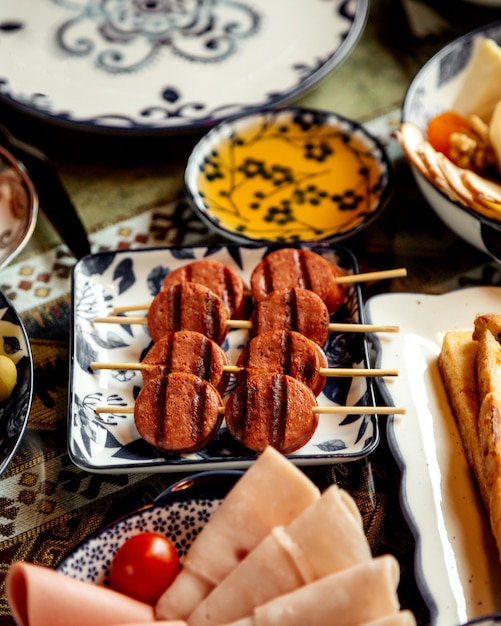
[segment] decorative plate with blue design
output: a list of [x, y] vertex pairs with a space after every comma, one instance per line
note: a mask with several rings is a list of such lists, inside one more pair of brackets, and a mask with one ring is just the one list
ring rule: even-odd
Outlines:
[[360, 38], [367, 19], [369, 0], [290, 0], [286, 3], [261, 0], [219, 0], [187, 2], [116, 0], [3, 0], [0, 4], [0, 99], [19, 110], [42, 120], [95, 132], [139, 134], [202, 129], [237, 112], [286, 102], [298, 97], [318, 83], [344, 59]]
[[177, 482], [156, 498], [153, 504], [149, 505], [122, 518], [87, 539], [62, 561], [56, 569], [62, 573], [82, 581], [97, 584], [109, 585], [109, 568], [114, 556], [120, 547], [131, 537], [142, 532], [155, 532], [167, 536], [174, 544], [182, 562], [190, 546], [241, 475], [239, 471], [224, 470], [213, 472], [202, 472]]
[[[116, 308], [139, 303], [148, 304], [158, 292], [165, 277], [174, 269], [198, 259], [211, 258], [221, 261], [240, 274], [248, 286], [252, 270], [271, 248], [227, 244], [208, 247], [181, 247], [103, 252], [85, 257], [74, 266], [72, 281], [71, 365], [68, 424], [69, 454], [75, 464], [87, 471], [117, 473], [243, 468], [251, 464], [257, 456], [233, 439], [223, 424], [215, 438], [204, 448], [189, 454], [165, 453], [146, 443], [139, 435], [135, 427], [133, 414], [121, 412], [121, 407], [132, 407], [143, 382], [141, 372], [137, 370], [90, 369], [90, 363], [138, 363], [152, 343], [146, 325], [94, 323], [95, 318], [108, 316]], [[320, 414], [318, 426], [311, 440], [288, 458], [300, 465], [353, 461], [372, 452], [380, 439], [376, 414]], [[349, 377], [327, 377], [324, 390], [317, 399], [319, 406], [374, 406], [372, 379], [361, 376]], [[324, 348], [330, 367], [369, 367], [367, 342], [364, 332], [331, 332]], [[331, 318], [333, 322], [363, 322], [360, 285], [356, 283], [348, 286], [344, 302]], [[347, 249], [327, 244], [310, 246], [298, 243], [296, 247], [309, 248], [341, 267], [346, 274], [358, 273], [356, 259]], [[248, 338], [248, 329], [230, 329], [222, 345], [234, 365]], [[116, 407], [116, 411], [107, 413], [96, 412], [96, 407]], [[226, 393], [231, 393], [236, 383], [231, 380]], [[148, 315], [143, 309], [133, 315]]]
[[32, 403], [34, 387], [33, 380], [33, 362], [30, 344], [22, 321], [9, 299], [0, 291], [0, 354], [6, 355], [15, 363], [17, 371], [17, 382], [10, 396], [0, 404], [0, 475], [7, 468], [21, 443], [27, 424]]

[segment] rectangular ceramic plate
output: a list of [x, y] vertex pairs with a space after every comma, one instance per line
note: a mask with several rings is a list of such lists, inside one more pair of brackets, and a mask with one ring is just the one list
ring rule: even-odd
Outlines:
[[[93, 323], [95, 318], [109, 315], [114, 307], [149, 302], [159, 290], [164, 277], [173, 269], [197, 259], [212, 258], [220, 260], [238, 272], [248, 285], [252, 270], [268, 251], [267, 247], [217, 246], [210, 247], [153, 249], [99, 253], [85, 257], [75, 265], [72, 278], [72, 310], [70, 391], [68, 425], [70, 456], [75, 464], [88, 471], [108, 473], [195, 470], [247, 467], [256, 455], [234, 441], [223, 424], [216, 438], [198, 452], [184, 455], [160, 452], [140, 438], [135, 427], [133, 415], [119, 412], [96, 414], [95, 407], [110, 404], [132, 406], [143, 383], [140, 371], [110, 370], [93, 371], [88, 367], [92, 361], [138, 363], [151, 343], [146, 325], [117, 325]], [[317, 464], [357, 460], [369, 454], [378, 444], [377, 416], [354, 414], [328, 415], [322, 414], [313, 439], [289, 457], [298, 464]], [[318, 405], [375, 406], [371, 379], [360, 377], [328, 377], [324, 391], [318, 398]], [[331, 332], [325, 348], [330, 367], [368, 367], [367, 337], [362, 333]], [[360, 286], [350, 285], [344, 302], [331, 321], [362, 323]], [[357, 273], [356, 260], [350, 252], [341, 247], [317, 246], [312, 249], [343, 268], [347, 274]], [[228, 334], [223, 346], [234, 364], [248, 337], [248, 330], [233, 329]]]
[[476, 313], [501, 311], [501, 289], [493, 286], [458, 290], [440, 296], [417, 294], [387, 294], [371, 298], [367, 304], [368, 317], [372, 323], [399, 324], [401, 333], [377, 337], [378, 366], [399, 369], [399, 378], [384, 381], [383, 393], [389, 402], [406, 405], [406, 415], [388, 421], [388, 439], [395, 456], [402, 469], [401, 498], [403, 510], [416, 537], [416, 580], [431, 611], [431, 626], [451, 626], [487, 614], [501, 611], [501, 569], [497, 550], [472, 472], [467, 464], [461, 440], [438, 369], [438, 359], [444, 334], [447, 330], [472, 328]]

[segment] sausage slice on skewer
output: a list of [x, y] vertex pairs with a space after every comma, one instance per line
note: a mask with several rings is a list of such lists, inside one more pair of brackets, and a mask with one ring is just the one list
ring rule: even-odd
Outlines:
[[245, 285], [242, 278], [228, 266], [216, 259], [201, 259], [175, 269], [164, 279], [162, 290], [168, 290], [171, 286], [184, 282], [198, 283], [207, 287], [223, 300], [228, 310], [230, 317], [237, 319], [244, 315], [245, 303]]
[[[321, 368], [327, 368], [328, 364], [324, 351], [317, 344], [298, 332], [289, 330], [273, 330], [256, 336], [246, 344], [237, 361], [236, 365], [245, 369], [244, 375], [254, 373], [273, 372], [287, 374], [299, 380], [311, 389], [315, 396], [319, 395], [325, 386], [326, 378], [321, 373]], [[237, 379], [241, 379], [242, 375], [238, 372]]]
[[287, 329], [299, 332], [323, 348], [327, 340], [329, 331], [329, 315], [326, 305], [319, 296], [309, 289], [293, 288], [286, 290], [274, 291], [257, 304], [251, 318], [251, 337], [273, 330]]
[[217, 433], [223, 418], [220, 408], [222, 404], [221, 396], [211, 384], [192, 374], [182, 373], [173, 373], [154, 378], [144, 385], [139, 393], [134, 406], [134, 421], [140, 436], [153, 446], [166, 451], [182, 453], [198, 450], [208, 443]]
[[282, 248], [270, 253], [260, 261], [251, 274], [250, 283], [252, 293], [257, 302], [267, 297], [272, 291], [296, 288], [307, 289], [316, 293], [325, 303], [330, 314], [334, 313], [344, 300], [345, 290], [336, 280], [337, 276], [342, 274], [341, 269], [333, 265], [320, 255], [310, 250], [290, 248]]
[[217, 295], [204, 285], [196, 283], [187, 282], [174, 285], [165, 290], [161, 290], [154, 298], [149, 309], [147, 319], [148, 329], [151, 337], [155, 342], [168, 333], [180, 330], [192, 330], [205, 335], [218, 344], [222, 343], [226, 335], [228, 319], [228, 313], [224, 303]]
[[209, 382], [222, 394], [228, 386], [230, 375], [226, 368], [230, 366], [230, 361], [228, 355], [218, 344], [199, 332], [183, 330], [167, 334], [152, 345], [142, 360], [142, 369], [144, 383], [158, 376], [176, 372], [192, 373]]
[[311, 439], [318, 425], [318, 416], [313, 409], [317, 404], [313, 392], [301, 382], [285, 374], [270, 373], [266, 374], [251, 375], [241, 382], [229, 396], [225, 409], [226, 424], [231, 435], [238, 441], [251, 450], [261, 452], [269, 445], [285, 454], [291, 453], [303, 446]]

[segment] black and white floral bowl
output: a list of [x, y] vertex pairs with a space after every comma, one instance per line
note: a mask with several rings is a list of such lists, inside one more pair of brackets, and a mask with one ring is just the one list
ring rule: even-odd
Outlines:
[[107, 526], [85, 540], [61, 561], [57, 568], [61, 573], [85, 582], [109, 586], [109, 569], [114, 556], [120, 547], [131, 537], [141, 532], [156, 532], [166, 535], [174, 544], [182, 561], [188, 549], [227, 494], [244, 472], [237, 470], [221, 470], [201, 472], [179, 480], [157, 497], [153, 503], [131, 513]]
[[238, 243], [289, 242], [337, 242], [359, 232], [379, 216], [389, 196], [391, 179], [391, 164], [382, 144], [361, 125], [354, 121], [330, 112], [291, 106], [275, 109], [266, 109], [229, 118], [210, 130], [195, 146], [185, 169], [185, 188], [192, 207], [202, 220], [218, 234]]

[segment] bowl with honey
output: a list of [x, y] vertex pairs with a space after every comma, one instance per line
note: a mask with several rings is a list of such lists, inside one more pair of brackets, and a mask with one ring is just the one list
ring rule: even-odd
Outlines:
[[359, 123], [330, 112], [290, 106], [277, 109], [265, 109], [227, 119], [210, 130], [195, 146], [188, 160], [185, 172], [185, 187], [189, 201], [197, 214], [216, 233], [238, 243], [308, 241], [340, 241], [362, 230], [380, 214], [388, 200], [392, 175], [391, 164], [382, 144]]

